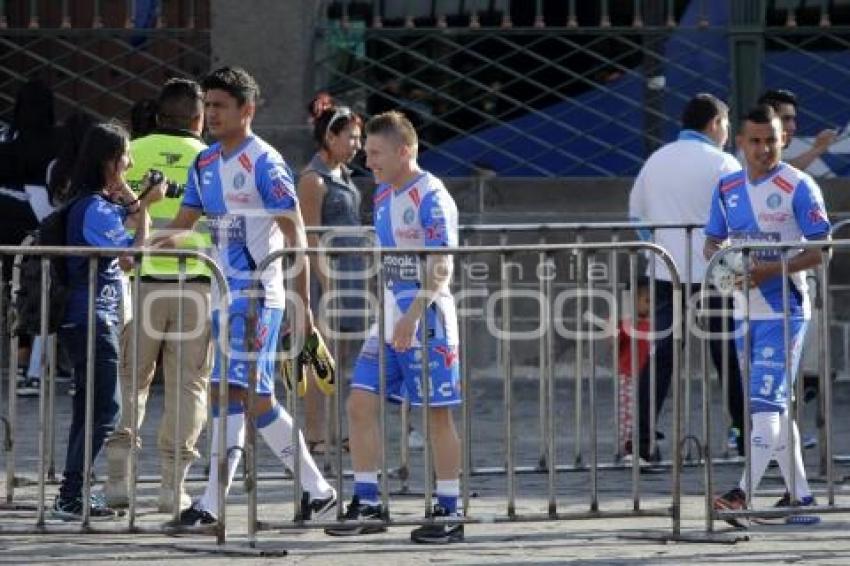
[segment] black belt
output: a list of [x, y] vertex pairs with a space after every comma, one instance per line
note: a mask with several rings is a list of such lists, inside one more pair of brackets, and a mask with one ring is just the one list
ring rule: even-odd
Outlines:
[[[141, 282], [148, 283], [166, 283], [177, 284], [179, 279], [175, 276], [164, 276], [142, 275], [140, 278]], [[184, 278], [184, 283], [201, 283], [210, 284], [211, 280], [209, 276], [203, 275], [194, 275]]]

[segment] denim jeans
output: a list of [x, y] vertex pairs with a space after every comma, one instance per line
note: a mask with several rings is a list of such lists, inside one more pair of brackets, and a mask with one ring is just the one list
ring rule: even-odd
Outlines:
[[[92, 447], [92, 463], [101, 449], [105, 439], [114, 429], [119, 411], [118, 371], [119, 363], [119, 322], [96, 314], [95, 339], [94, 388]], [[75, 325], [60, 327], [59, 338], [67, 348], [73, 365], [76, 390], [72, 404], [72, 415], [63, 481], [59, 491], [62, 499], [79, 497], [82, 491], [84, 466], [87, 347], [87, 325]]]

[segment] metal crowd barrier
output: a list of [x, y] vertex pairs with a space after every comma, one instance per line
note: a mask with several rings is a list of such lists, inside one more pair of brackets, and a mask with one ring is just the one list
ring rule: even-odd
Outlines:
[[[850, 505], [837, 505], [834, 473], [833, 398], [831, 367], [830, 339], [820, 339], [818, 349], [820, 372], [820, 395], [824, 396], [822, 406], [825, 431], [823, 435], [826, 471], [825, 476], [827, 504], [802, 507], [789, 507], [753, 508], [753, 489], [747, 489], [747, 508], [743, 510], [715, 510], [712, 505], [715, 494], [713, 472], [713, 458], [711, 446], [711, 411], [707, 410], [712, 400], [708, 374], [704, 373], [703, 404], [705, 459], [705, 503], [706, 531], [714, 531], [714, 521], [730, 518], [750, 518], [773, 519], [803, 514], [850, 513]], [[792, 375], [791, 340], [789, 309], [790, 303], [789, 258], [801, 250], [820, 250], [821, 264], [816, 268], [820, 308], [812, 308], [817, 328], [807, 328], [807, 332], [818, 331], [820, 337], [827, 337], [832, 313], [831, 304], [829, 262], [832, 251], [850, 248], [850, 240], [834, 240], [797, 243], [756, 243], [725, 248], [717, 253], [709, 263], [706, 281], [723, 256], [742, 251], [746, 266], [754, 252], [768, 251], [779, 254], [782, 270], [783, 337], [786, 354], [784, 363], [786, 375]], [[751, 433], [749, 395], [750, 390], [752, 345], [749, 324], [743, 324], [745, 350], [742, 357], [742, 378], [745, 395], [744, 440], [749, 443]], [[803, 415], [803, 381], [795, 376], [794, 382], [786, 384], [786, 403], [794, 421], [801, 423]], [[791, 493], [795, 492], [797, 484], [793, 463], [795, 445], [794, 428], [788, 427]], [[745, 460], [746, 482], [748, 486], [751, 480], [751, 457], [748, 449]], [[750, 285], [750, 272], [746, 269], [740, 288], [748, 289]], [[750, 304], [745, 300], [744, 320], [750, 321]]]
[[[219, 308], [226, 311], [230, 298], [227, 282], [221, 269], [208, 255], [192, 250], [156, 250], [144, 248], [102, 248], [59, 246], [0, 246], [0, 266], [12, 256], [41, 256], [41, 339], [48, 344], [48, 290], [50, 283], [49, 257], [88, 257], [88, 296], [86, 393], [85, 408], [85, 456], [82, 499], [87, 504], [91, 500], [92, 474], [92, 442], [95, 358], [95, 295], [98, 261], [102, 258], [121, 256], [133, 258], [135, 267], [133, 297], [139, 297], [141, 259], [146, 256], [178, 257], [179, 273], [175, 291], [179, 294], [178, 323], [182, 327], [185, 297], [186, 261], [192, 258], [209, 266], [218, 286]], [[220, 512], [217, 525], [188, 528], [169, 526], [151, 529], [137, 524], [136, 481], [138, 463], [137, 396], [132, 394], [130, 404], [131, 420], [129, 505], [126, 528], [117, 527], [113, 521], [105, 526], [91, 521], [89, 504], [83, 505], [80, 526], [47, 524], [45, 512], [46, 487], [52, 442], [55, 364], [49, 363], [47, 347], [40, 359], [42, 377], [40, 383], [39, 412], [39, 461], [37, 482], [38, 490], [34, 526], [0, 525], [0, 533], [85, 532], [119, 533], [124, 532], [191, 532], [214, 533], [222, 544], [225, 539], [226, 515], [224, 501], [224, 484], [220, 482], [218, 498]], [[4, 446], [6, 466], [6, 503], [0, 509], [21, 510], [13, 503], [17, 478], [15, 474], [16, 407], [15, 380], [17, 372], [17, 337], [11, 337], [8, 386], [7, 441]], [[140, 320], [140, 301], [133, 302], [133, 350], [131, 355], [132, 389], [138, 390], [138, 336]], [[219, 389], [219, 407], [223, 415], [227, 410], [227, 370], [230, 353], [225, 349], [220, 359], [223, 377]], [[218, 462], [221, 478], [226, 477], [226, 419], [222, 419], [222, 430]], [[180, 515], [179, 490], [174, 489], [174, 519]], [[228, 344], [228, 326], [223, 324], [219, 339], [221, 344]], [[175, 443], [175, 477], [179, 472], [179, 443]], [[5, 304], [6, 295], [4, 291], [0, 295], [0, 312], [5, 313], [9, 310]], [[176, 414], [175, 430], [180, 431], [180, 410]], [[180, 406], [181, 387], [176, 388], [176, 405]], [[177, 341], [178, 357], [182, 357], [182, 341]], [[182, 381], [182, 365], [178, 374], [178, 381]]]
[[[640, 459], [634, 458], [632, 466], [632, 508], [628, 510], [604, 510], [600, 508], [598, 477], [601, 468], [598, 459], [597, 375], [595, 365], [591, 364], [589, 377], [590, 463], [585, 468], [590, 477], [590, 503], [587, 511], [565, 512], [558, 510], [556, 453], [555, 368], [552, 362], [554, 344], [553, 287], [550, 279], [542, 281], [541, 326], [544, 330], [543, 386], [546, 394], [546, 425], [542, 431], [548, 477], [546, 512], [523, 514], [517, 512], [516, 463], [514, 442], [516, 433], [512, 416], [514, 379], [511, 362], [511, 306], [509, 300], [501, 300], [499, 336], [501, 377], [504, 385], [504, 403], [505, 465], [498, 471], [506, 476], [507, 488], [505, 515], [475, 514], [470, 503], [470, 492], [475, 472], [470, 460], [472, 410], [468, 364], [461, 353], [463, 401], [461, 411], [463, 516], [446, 520], [450, 522], [479, 523], [626, 517], [671, 517], [673, 538], [680, 534], [681, 462], [681, 382], [678, 371], [682, 337], [680, 324], [673, 324], [674, 350], [673, 399], [674, 411], [671, 504], [658, 509], [641, 508]], [[416, 248], [412, 249], [348, 248], [285, 250], [271, 254], [257, 265], [256, 273], [262, 273], [268, 265], [283, 258], [298, 266], [298, 257], [323, 253], [332, 260], [350, 254], [371, 258], [371, 267], [378, 291], [376, 324], [380, 345], [390, 330], [384, 327], [384, 277], [382, 263], [386, 256], [414, 256], [423, 266], [428, 255], [450, 255], [460, 259], [461, 293], [469, 289], [466, 266], [470, 257], [485, 254], [498, 256], [501, 273], [500, 297], [511, 297], [514, 289], [509, 271], [503, 270], [506, 262], [523, 254], [535, 257], [545, 265], [555, 261], [559, 254], [604, 254], [628, 256], [634, 318], [638, 253], [648, 253], [659, 258], [671, 272], [675, 289], [679, 284], [678, 269], [666, 251], [654, 244], [635, 242], [543, 244], [531, 246], [476, 246], [456, 248]], [[298, 426], [293, 428], [293, 501], [295, 512], [294, 521], [269, 521], [257, 517], [256, 425], [249, 415], [246, 438], [247, 489], [249, 501], [248, 540], [253, 545], [258, 531], [297, 528], [323, 528], [338, 525], [343, 519], [342, 504], [337, 508], [337, 521], [304, 521], [300, 514], [301, 477], [299, 473], [301, 445]], [[379, 346], [380, 394], [378, 419], [381, 439], [380, 460], [380, 487], [384, 516], [381, 522], [390, 525], [418, 525], [435, 521], [431, 516], [433, 488], [431, 448], [426, 440], [423, 457], [424, 519], [391, 519], [388, 456], [388, 413], [386, 403], [386, 362], [383, 349]], [[429, 383], [428, 337], [426, 332], [422, 344], [423, 390], [422, 426], [426, 439], [430, 437], [428, 389]], [[581, 276], [577, 282], [576, 300], [580, 303], [595, 296], [594, 278]], [[584, 330], [580, 321], [575, 332], [576, 344], [587, 339], [591, 361], [594, 357], [594, 343], [598, 338], [592, 329]], [[335, 447], [336, 469], [343, 470], [339, 427], [334, 427], [331, 446]], [[638, 447], [637, 378], [632, 380], [635, 417], [633, 445]], [[300, 415], [298, 395], [289, 394], [289, 408], [296, 423]], [[336, 381], [337, 422], [342, 422], [341, 382]], [[345, 500], [343, 474], [336, 474], [336, 488], [341, 503]], [[461, 339], [468, 339], [467, 317], [460, 317]], [[674, 303], [674, 321], [681, 322], [681, 302]], [[638, 336], [633, 332], [631, 347], [635, 353]], [[616, 305], [610, 312], [613, 321], [617, 321], [618, 311]], [[287, 279], [295, 277], [289, 268]], [[256, 313], [256, 299], [251, 311]]]
[[[655, 243], [658, 230], [681, 230], [685, 243], [685, 265], [681, 267], [681, 273], [692, 274], [692, 242], [695, 231], [702, 229], [702, 225], [676, 222], [661, 222], [617, 221], [612, 222], [533, 223], [515, 224], [469, 224], [458, 226], [464, 248], [490, 240], [500, 245], [521, 243], [527, 245], [529, 241], [515, 242], [536, 238], [536, 243], [545, 244], [555, 241], [563, 241], [565, 235], [574, 239], [576, 243], [582, 243], [596, 235], [610, 233], [610, 243], [615, 244], [625, 239], [632, 240], [636, 231], [646, 241]], [[693, 393], [693, 377], [702, 375], [702, 370], [696, 370], [692, 354], [693, 339], [691, 331], [684, 334], [684, 365], [682, 371], [684, 386], [684, 437], [692, 440], [697, 438], [691, 412]], [[587, 469], [581, 440], [585, 435], [583, 379], [577, 379], [574, 384], [575, 390], [573, 412], [575, 449], [572, 464], [558, 465], [558, 471], [582, 471]], [[309, 227], [308, 234], [370, 237], [374, 233], [370, 227]], [[548, 410], [545, 364], [541, 362], [539, 368], [538, 392], [540, 425], [542, 431], [548, 419]], [[613, 376], [613, 396], [615, 427], [620, 427], [619, 384], [617, 377], [617, 346], [611, 348], [611, 365]], [[611, 256], [607, 265], [610, 274], [609, 283], [602, 286], [618, 297], [621, 290], [619, 274], [622, 266]], [[537, 466], [520, 466], [517, 473], [545, 473], [548, 467], [546, 456], [547, 449], [541, 436], [540, 454]], [[402, 442], [401, 451], [402, 458], [398, 473], [402, 481], [399, 492], [406, 493], [410, 490], [405, 480], [409, 470], [409, 455], [406, 442]], [[656, 384], [655, 357], [650, 359], [650, 420], [656, 423], [657, 415], [655, 398]], [[686, 443], [685, 461], [690, 464], [700, 464], [699, 450], [694, 454], [694, 441]], [[649, 267], [651, 312], [655, 312], [655, 261]], [[579, 374], [586, 357], [583, 341], [579, 341], [575, 361], [575, 372]], [[605, 466], [624, 467], [622, 447], [618, 445], [612, 463]], [[472, 474], [483, 475], [504, 472], [499, 468], [478, 467], [472, 470]], [[693, 294], [692, 276], [684, 277], [683, 288], [687, 298]], [[724, 401], [723, 416], [725, 428], [730, 429], [732, 420], [727, 405]], [[721, 381], [724, 399], [728, 398], [728, 375], [724, 372]], [[542, 336], [539, 341], [539, 358], [545, 360], [546, 344]], [[737, 460], [730, 455], [724, 440], [724, 462], [733, 463]], [[579, 273], [584, 263], [583, 251], [577, 251], [577, 263]], [[649, 451], [655, 453], [657, 443], [656, 436], [651, 434]], [[685, 301], [684, 320], [690, 320], [690, 301]], [[402, 410], [403, 428], [407, 426], [407, 410]], [[581, 305], [577, 302], [575, 317], [579, 318]], [[543, 293], [544, 281], [539, 281], [538, 290]], [[670, 466], [670, 460], [658, 464], [662, 466]], [[332, 465], [326, 463], [325, 470], [332, 470]], [[333, 247], [332, 239], [326, 247]], [[462, 351], [462, 359], [468, 357]]]

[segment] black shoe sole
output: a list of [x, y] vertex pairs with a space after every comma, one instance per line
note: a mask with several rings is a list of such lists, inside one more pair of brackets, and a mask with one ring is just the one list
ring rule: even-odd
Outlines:
[[384, 533], [388, 529], [384, 526], [356, 526], [352, 527], [348, 527], [326, 528], [324, 532], [327, 536], [344, 537], [349, 537]]
[[462, 531], [458, 533], [453, 533], [450, 535], [439, 537], [419, 537], [411, 533], [411, 541], [418, 544], [433, 544], [437, 545], [442, 544], [448, 544], [460, 542], [464, 541], [464, 535]]

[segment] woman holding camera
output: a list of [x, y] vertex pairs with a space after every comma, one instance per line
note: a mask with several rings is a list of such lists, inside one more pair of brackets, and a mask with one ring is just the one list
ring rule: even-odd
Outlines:
[[[120, 313], [122, 291], [120, 262], [128, 265], [130, 259], [115, 256], [98, 258], [95, 279], [94, 332], [93, 429], [87, 432], [85, 425], [87, 389], [86, 379], [89, 312], [89, 259], [85, 257], [68, 257], [66, 261], [70, 290], [63, 323], [59, 332], [59, 339], [68, 348], [74, 368], [76, 391], [72, 405], [72, 415], [64, 475], [53, 509], [53, 516], [67, 520], [79, 519], [83, 513], [83, 505], [89, 505], [90, 517], [109, 517], [115, 514], [98, 496], [85, 503], [82, 499], [86, 433], [91, 434], [92, 461], [96, 458], [106, 437], [114, 426], [119, 409], [117, 384], [118, 376]], [[68, 207], [66, 225], [67, 245], [78, 247], [120, 247], [141, 246], [150, 230], [149, 206], [163, 197], [166, 184], [160, 183], [138, 200], [126, 182], [124, 175], [131, 163], [128, 134], [119, 124], [96, 124], [87, 132], [71, 178], [70, 195], [74, 202]], [[127, 230], [133, 226], [136, 230], [134, 238]]]

